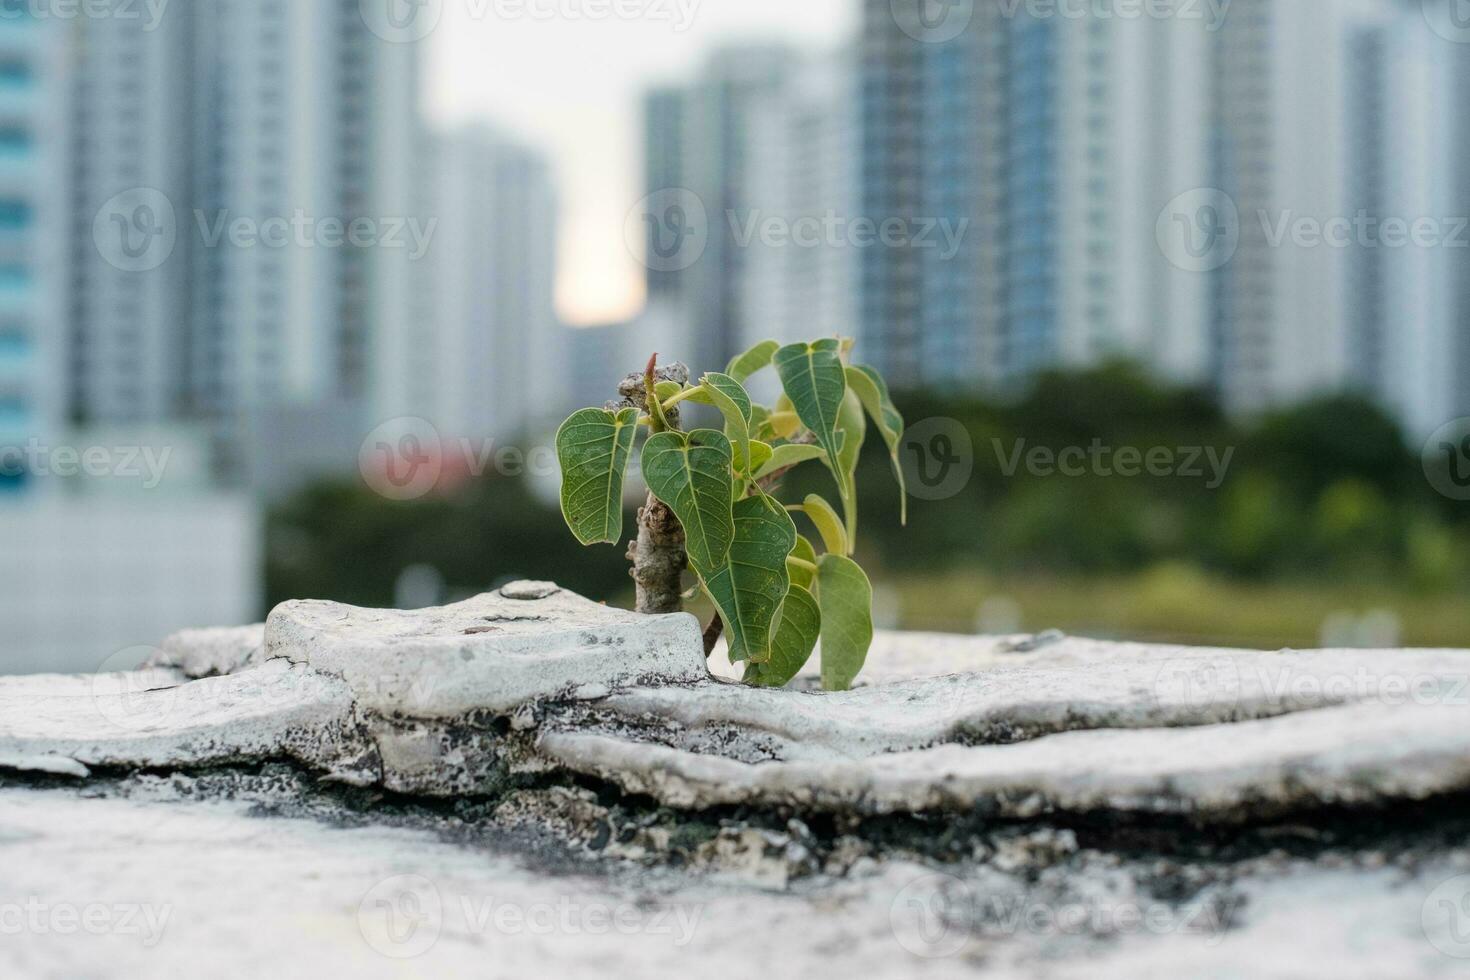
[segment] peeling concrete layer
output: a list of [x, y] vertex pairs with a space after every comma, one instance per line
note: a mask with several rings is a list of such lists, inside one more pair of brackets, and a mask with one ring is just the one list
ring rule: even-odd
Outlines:
[[319, 601], [287, 602], [273, 612], [267, 624], [265, 643], [268, 657], [283, 657], [345, 680], [362, 708], [417, 718], [452, 718], [472, 711], [509, 712], [529, 701], [566, 696], [588, 685], [604, 691], [641, 681], [658, 684], [695, 682], [706, 678], [698, 621], [686, 614], [650, 618], [598, 604], [547, 583], [519, 583], [446, 607], [407, 612], [370, 610]]
[[[1057, 813], [1187, 814], [1202, 820], [1233, 821], [1328, 805], [1423, 799], [1470, 789], [1470, 653], [1458, 651], [1245, 651], [1146, 646], [1064, 638], [970, 638], [888, 634], [879, 639], [867, 685], [844, 694], [756, 690], [716, 679], [706, 669], [697, 622], [690, 616], [643, 617], [590, 602], [547, 583], [519, 583], [453, 606], [413, 612], [366, 610], [324, 602], [288, 602], [273, 613], [262, 637], [255, 630], [197, 631], [170, 639], [168, 664], [130, 675], [0, 680], [0, 766], [79, 773], [77, 767], [182, 769], [238, 760], [295, 759], [341, 781], [442, 798], [494, 793], [508, 774], [575, 772], [688, 811], [735, 804], [875, 814], [974, 811], [1026, 818]], [[180, 676], [233, 671], [182, 684]]]

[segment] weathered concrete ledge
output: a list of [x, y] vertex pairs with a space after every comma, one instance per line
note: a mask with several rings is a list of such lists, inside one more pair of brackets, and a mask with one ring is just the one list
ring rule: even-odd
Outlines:
[[880, 637], [871, 684], [844, 694], [749, 689], [709, 675], [692, 616], [643, 617], [597, 604], [546, 583], [521, 583], [452, 606], [412, 612], [366, 610], [325, 602], [287, 602], [261, 628], [197, 631], [169, 639], [156, 665], [136, 674], [77, 678], [0, 679], [0, 767], [83, 776], [90, 767], [184, 771], [220, 764], [290, 759], [341, 782], [437, 797], [494, 794], [519, 774], [587, 776], [685, 811], [736, 805], [864, 814], [974, 812], [1029, 819], [1048, 814], [1114, 812], [1232, 822], [1320, 807], [1423, 800], [1470, 790], [1470, 653], [1462, 651], [1241, 651], [1158, 647], [1068, 639]]

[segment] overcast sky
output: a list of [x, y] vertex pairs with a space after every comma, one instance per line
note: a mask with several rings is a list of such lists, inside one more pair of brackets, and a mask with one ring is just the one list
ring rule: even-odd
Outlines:
[[[428, 41], [428, 100], [430, 116], [441, 122], [487, 119], [544, 150], [555, 168], [562, 204], [558, 306], [567, 321], [578, 324], [625, 318], [638, 310], [642, 301], [641, 268], [624, 245], [623, 228], [627, 212], [640, 198], [639, 96], [647, 84], [688, 78], [706, 51], [723, 41], [769, 38], [815, 47], [831, 47], [853, 36], [859, 0], [592, 0], [594, 5], [641, 8], [652, 13], [636, 20], [575, 16], [585, 0], [446, 0], [442, 19]], [[514, 12], [518, 3], [542, 16], [496, 16], [497, 7]]]

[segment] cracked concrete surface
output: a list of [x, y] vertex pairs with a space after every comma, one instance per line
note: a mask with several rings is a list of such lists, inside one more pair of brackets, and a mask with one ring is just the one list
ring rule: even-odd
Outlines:
[[[239, 974], [311, 975], [345, 962], [369, 976], [396, 976], [432, 893], [509, 898], [511, 906], [699, 906], [706, 918], [685, 944], [662, 944], [644, 933], [612, 941], [562, 921], [547, 932], [512, 934], [450, 902], [439, 905], [436, 940], [420, 953], [437, 976], [537, 968], [577, 977], [616, 968], [683, 975], [696, 955], [701, 973], [731, 975], [861, 964], [873, 976], [948, 975], [967, 966], [1005, 975], [1448, 975], [1470, 963], [1470, 817], [1470, 653], [1459, 651], [1241, 651], [1154, 647], [1064, 638], [880, 636], [863, 687], [843, 694], [748, 689], [728, 682], [718, 658], [706, 669], [697, 622], [686, 616], [646, 618], [601, 606], [545, 583], [519, 583], [451, 607], [400, 614], [311, 601], [282, 605], [265, 626], [181, 633], [143, 671], [87, 677], [0, 678], [0, 914], [27, 889], [55, 904], [71, 893], [174, 898], [176, 942], [140, 948], [109, 938], [69, 944], [33, 927], [0, 948], [0, 970], [15, 976], [164, 975], [202, 948], [239, 950]], [[255, 944], [231, 919], [252, 903], [234, 893], [293, 897], [269, 918], [289, 939]], [[1281, 952], [1262, 963], [1260, 944]]]

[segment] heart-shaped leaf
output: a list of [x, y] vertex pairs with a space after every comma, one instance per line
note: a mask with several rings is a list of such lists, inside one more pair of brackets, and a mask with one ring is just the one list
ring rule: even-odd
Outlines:
[[758, 494], [735, 502], [733, 507], [735, 530], [727, 561], [711, 572], [694, 567], [725, 623], [730, 661], [770, 662], [773, 625], [791, 584], [786, 560], [796, 546], [797, 532], [789, 514], [765, 494]]
[[780, 346], [776, 341], [764, 341], [734, 358], [724, 373], [742, 383], [751, 376], [769, 365], [773, 356]]
[[772, 644], [771, 660], [767, 663], [748, 665], [744, 681], [756, 685], [775, 688], [785, 686], [798, 674], [810, 659], [821, 631], [821, 615], [818, 603], [806, 588], [793, 585], [782, 606], [779, 623]]
[[[701, 380], [702, 393], [691, 397], [689, 400], [712, 405], [720, 411], [726, 422], [726, 433], [735, 445], [738, 460], [748, 460], [750, 456], [749, 446], [753, 413], [752, 401], [743, 386], [733, 378], [725, 374], [709, 373]], [[750, 476], [752, 471], [741, 469]]]
[[831, 691], [847, 691], [864, 666], [874, 635], [872, 619], [872, 587], [862, 568], [846, 556], [827, 554], [819, 561], [818, 592], [821, 621], [821, 671], [824, 689]]
[[[838, 419], [847, 390], [846, 373], [840, 357], [841, 343], [834, 338], [780, 348], [774, 356], [773, 361], [779, 373], [784, 390], [802, 424], [813, 433], [819, 446], [826, 450], [830, 460], [837, 460], [841, 448], [837, 434]], [[848, 482], [839, 473], [838, 477], [840, 494], [844, 499], [849, 496]]]
[[653, 494], [674, 512], [685, 529], [688, 556], [692, 565], [706, 571], [719, 567], [727, 560], [734, 532], [731, 507], [733, 489], [731, 444], [722, 433], [707, 428], [686, 434], [676, 431], [661, 432], [650, 437], [644, 446], [642, 460], [644, 478]]
[[901, 522], [906, 524], [908, 503], [905, 479], [900, 456], [900, 449], [906, 422], [894, 404], [885, 381], [877, 371], [868, 366], [857, 366], [847, 369], [847, 379], [850, 390], [856, 393], [868, 414], [874, 420], [889, 450], [895, 475], [899, 485], [901, 501]]
[[623, 520], [622, 498], [626, 472], [637, 432], [638, 410], [629, 408], [616, 412], [599, 409], [586, 409], [573, 414], [559, 429], [555, 441], [562, 475], [561, 504], [563, 515], [571, 531], [582, 545], [618, 542], [622, 534]]

